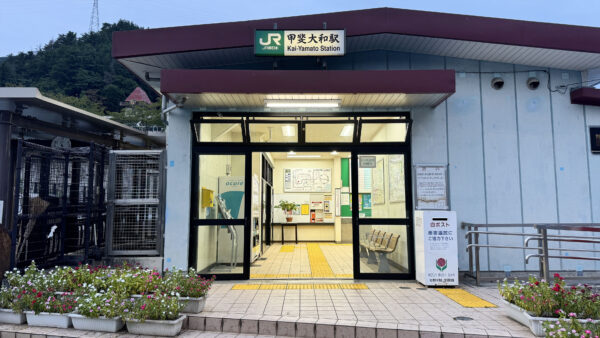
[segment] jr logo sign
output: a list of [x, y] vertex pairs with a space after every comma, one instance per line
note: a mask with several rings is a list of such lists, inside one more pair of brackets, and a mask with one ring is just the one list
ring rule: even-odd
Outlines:
[[255, 55], [284, 55], [284, 47], [282, 42], [283, 38], [283, 31], [256, 31], [255, 36]]

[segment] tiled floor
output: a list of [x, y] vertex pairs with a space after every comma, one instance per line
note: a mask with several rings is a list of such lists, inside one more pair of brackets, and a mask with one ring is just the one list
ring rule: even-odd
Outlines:
[[347, 244], [321, 243], [300, 243], [298, 244], [273, 244], [266, 250], [261, 259], [254, 262], [251, 266], [251, 278], [281, 278], [285, 279], [314, 278], [353, 278], [352, 255], [352, 246]]
[[[210, 317], [226, 316], [245, 317], [302, 318], [302, 320], [328, 320], [332, 322], [365, 323], [416, 326], [422, 330], [432, 329], [436, 330], [449, 329], [456, 330], [464, 333], [503, 336], [531, 337], [529, 330], [505, 316], [500, 308], [467, 308], [458, 304], [434, 289], [424, 288], [414, 282], [371, 282], [361, 281], [369, 288], [356, 290], [348, 289], [290, 289], [284, 290], [276, 289], [232, 290], [233, 285], [240, 283], [221, 282], [215, 284], [209, 295], [203, 316]], [[496, 304], [499, 300], [496, 288], [474, 288], [463, 285], [464, 289]], [[467, 317], [473, 320], [456, 320], [455, 317]], [[272, 282], [280, 284], [281, 280]]]

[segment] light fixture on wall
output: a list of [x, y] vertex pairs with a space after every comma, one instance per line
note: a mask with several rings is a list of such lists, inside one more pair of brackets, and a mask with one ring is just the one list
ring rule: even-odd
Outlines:
[[340, 107], [341, 100], [320, 99], [314, 100], [303, 99], [295, 100], [288, 100], [268, 99], [264, 100], [265, 107], [270, 108], [336, 108]]
[[296, 135], [296, 131], [294, 127], [295, 126], [289, 125], [283, 125], [285, 126], [281, 126], [283, 136], [288, 137], [292, 137]]
[[288, 156], [292, 155], [292, 156], [297, 154], [292, 150], [290, 150], [287, 154]]
[[339, 136], [346, 137], [352, 136], [353, 128], [354, 130], [354, 125], [350, 124], [347, 124], [346, 126], [345, 124], [341, 131], [339, 135]]
[[330, 154], [335, 156], [339, 154], [336, 150], [333, 150]]

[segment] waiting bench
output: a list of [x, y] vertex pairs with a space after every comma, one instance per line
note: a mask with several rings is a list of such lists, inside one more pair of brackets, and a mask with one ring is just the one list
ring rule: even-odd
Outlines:
[[378, 273], [387, 273], [391, 272], [387, 255], [395, 251], [400, 237], [398, 234], [388, 233], [378, 230], [372, 229], [371, 232], [366, 234], [366, 238], [360, 242], [360, 256], [364, 258], [368, 257], [367, 262], [369, 264], [377, 264], [378, 262], [376, 257], [376, 253], [379, 254], [379, 260]]

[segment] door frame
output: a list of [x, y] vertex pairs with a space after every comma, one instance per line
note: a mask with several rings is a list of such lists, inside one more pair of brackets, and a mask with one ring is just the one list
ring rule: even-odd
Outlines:
[[[352, 192], [353, 274], [355, 279], [414, 279], [415, 274], [412, 205], [412, 192], [410, 163], [411, 135], [411, 121], [409, 112], [331, 113], [282, 113], [196, 112], [190, 122], [192, 142], [192, 180], [190, 216], [189, 267], [195, 261], [197, 239], [194, 235], [194, 227], [205, 225], [244, 225], [244, 249], [243, 274], [217, 274], [219, 280], [250, 280], [250, 256], [251, 240], [252, 152], [329, 152], [335, 150], [339, 152], [351, 152], [351, 169]], [[360, 274], [360, 265], [358, 228], [359, 224], [358, 213], [358, 188], [358, 167], [357, 159], [359, 154], [403, 154], [405, 158], [405, 178], [407, 218], [403, 219], [407, 227], [410, 273], [406, 274], [389, 273]], [[202, 220], [194, 219], [198, 204], [199, 164], [198, 166], [199, 155], [245, 155], [245, 214], [243, 219], [233, 220], [212, 219]], [[353, 142], [343, 143], [307, 143], [301, 138], [306, 135], [299, 122], [298, 143], [249, 143], [249, 129], [247, 121], [254, 117], [329, 117], [333, 118], [346, 117], [355, 124]], [[405, 142], [380, 142], [360, 143], [361, 117], [401, 117], [407, 125], [407, 135]], [[195, 125], [199, 123], [219, 123], [220, 120], [204, 120], [203, 117], [224, 117], [229, 122], [239, 122], [242, 128], [243, 142], [198, 142]], [[386, 219], [371, 219], [374, 224], [405, 224], [403, 223], [387, 223]], [[383, 120], [368, 120], [368, 122], [387, 123], [398, 123], [398, 121], [381, 119]], [[339, 123], [344, 120], [331, 120], [329, 121], [313, 121], [310, 123]]]

